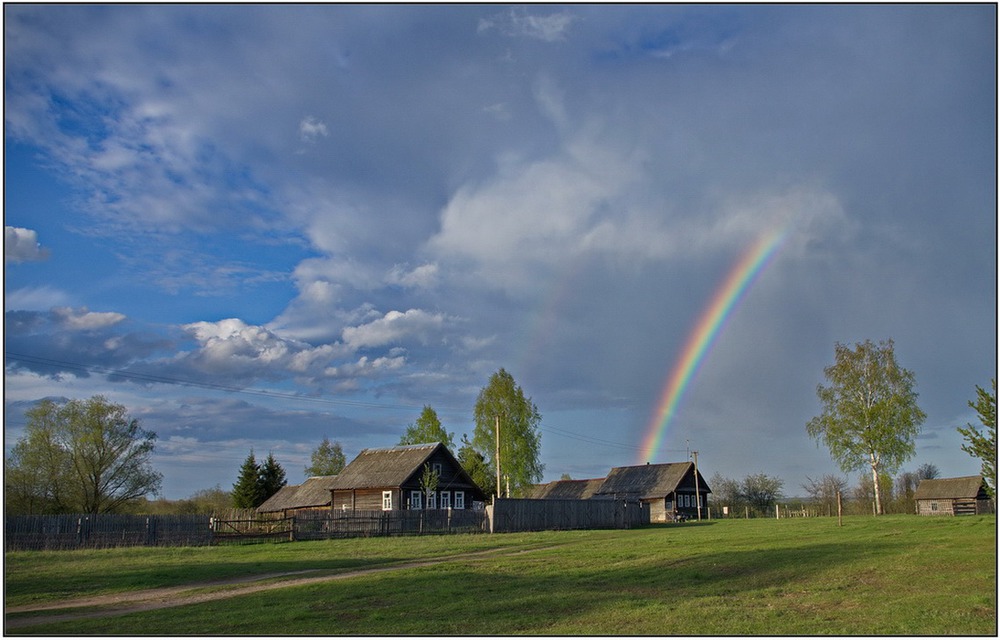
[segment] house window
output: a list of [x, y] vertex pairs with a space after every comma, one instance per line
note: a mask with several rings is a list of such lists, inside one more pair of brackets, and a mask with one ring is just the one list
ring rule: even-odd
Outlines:
[[392, 510], [392, 491], [382, 491], [382, 506], [383, 510]]
[[454, 495], [454, 509], [465, 509], [464, 491], [456, 491]]
[[422, 509], [422, 495], [423, 495], [421, 491], [411, 491], [411, 503], [410, 508], [416, 510]]
[[930, 505], [930, 510], [933, 511], [938, 511], [938, 503], [936, 502], [931, 502]]
[[665, 501], [665, 510], [668, 511], [673, 511], [674, 507], [673, 501], [669, 499]]
[[442, 491], [440, 495], [440, 509], [451, 509], [451, 495], [449, 491]]
[[432, 463], [432, 472], [438, 476], [440, 477], [442, 472], [442, 465], [439, 463]]
[[427, 509], [436, 509], [436, 502], [437, 492], [430, 492], [428, 495], [427, 505]]
[[684, 508], [686, 508], [690, 506], [689, 501], [689, 496], [685, 494], [684, 494], [680, 496], [680, 506]]

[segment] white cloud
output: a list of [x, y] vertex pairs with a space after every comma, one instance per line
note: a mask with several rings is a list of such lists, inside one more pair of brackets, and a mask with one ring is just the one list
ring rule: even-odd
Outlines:
[[36, 231], [19, 227], [5, 226], [4, 249], [4, 255], [5, 263], [11, 262], [16, 263], [47, 260], [50, 253], [48, 249], [42, 247], [38, 241]]
[[500, 13], [490, 17], [481, 19], [478, 26], [478, 32], [496, 29], [502, 34], [509, 37], [522, 37], [540, 40], [546, 42], [556, 42], [565, 40], [567, 31], [576, 18], [567, 12], [561, 12], [544, 15], [531, 15], [526, 12], [513, 9], [506, 13]]
[[329, 134], [327, 125], [313, 116], [307, 116], [299, 122], [299, 136], [302, 141], [308, 143], [315, 143], [321, 137], [328, 137]]
[[391, 311], [381, 318], [360, 326], [348, 327], [343, 330], [343, 338], [345, 343], [354, 349], [383, 346], [389, 344], [402, 342], [408, 339], [416, 339], [426, 344], [432, 334], [441, 330], [445, 322], [445, 317], [441, 314], [433, 314], [417, 309], [411, 309], [405, 312]]
[[424, 264], [410, 271], [401, 265], [397, 265], [387, 274], [386, 281], [388, 284], [397, 285], [410, 288], [429, 288], [433, 286], [437, 283], [439, 274], [439, 267], [435, 264]]
[[70, 296], [64, 291], [48, 286], [27, 287], [5, 291], [4, 296], [5, 310], [24, 310], [39, 311], [48, 310], [57, 306], [64, 306], [69, 304]]
[[127, 317], [123, 314], [115, 312], [91, 312], [85, 307], [74, 309], [67, 307], [58, 307], [51, 310], [62, 328], [81, 331], [102, 329], [119, 323]]

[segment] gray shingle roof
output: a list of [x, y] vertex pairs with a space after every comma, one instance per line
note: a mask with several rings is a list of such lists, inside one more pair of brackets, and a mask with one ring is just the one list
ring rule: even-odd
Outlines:
[[302, 485], [287, 485], [280, 490], [259, 506], [257, 510], [263, 512], [280, 511], [288, 509], [318, 508], [330, 505], [331, 498], [330, 489], [333, 482], [338, 476], [316, 476], [308, 478]]
[[427, 461], [437, 447], [445, 447], [440, 443], [399, 446], [379, 449], [364, 449], [358, 455], [336, 478], [329, 489], [354, 489], [396, 487], [403, 485], [405, 481]]
[[980, 475], [954, 478], [938, 479], [925, 479], [921, 481], [914, 495], [914, 499], [976, 498], [983, 484], [983, 479]]
[[590, 499], [604, 482], [604, 477], [595, 479], [575, 480], [561, 480], [532, 486], [531, 493], [525, 497], [536, 499]]
[[[688, 473], [694, 469], [693, 462], [653, 464], [613, 468], [595, 495], [628, 495], [646, 499], [662, 498], [675, 491]], [[711, 493], [710, 488], [699, 475], [700, 489]]]

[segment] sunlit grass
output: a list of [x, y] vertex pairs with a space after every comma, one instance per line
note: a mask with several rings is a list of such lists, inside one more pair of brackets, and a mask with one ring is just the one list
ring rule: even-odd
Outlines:
[[[444, 634], [642, 635], [931, 634], [992, 635], [996, 633], [996, 517], [932, 518], [897, 516], [878, 518], [847, 518], [840, 528], [834, 519], [723, 521], [622, 531], [590, 531], [381, 539], [186, 550], [190, 583], [209, 576], [244, 575], [311, 566], [333, 571], [498, 548], [507, 552], [299, 587], [284, 588], [200, 604], [104, 618], [35, 626], [17, 630], [48, 634], [116, 634], [142, 628], [145, 633], [286, 635], [291, 634], [435, 635]], [[8, 557], [7, 603], [36, 599], [57, 574], [70, 574], [76, 595], [88, 593], [80, 576], [97, 567], [107, 571], [110, 559], [96, 552], [39, 555], [45, 577], [28, 579], [28, 558]], [[108, 554], [131, 568], [132, 577], [104, 578], [98, 590], [106, 591], [137, 583], [145, 588], [185, 582], [178, 575], [186, 563], [167, 550], [131, 549]], [[214, 565], [200, 571], [194, 564]]]

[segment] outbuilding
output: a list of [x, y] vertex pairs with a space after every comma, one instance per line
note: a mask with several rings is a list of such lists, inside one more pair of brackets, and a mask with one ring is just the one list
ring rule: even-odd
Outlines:
[[989, 496], [983, 476], [968, 476], [955, 478], [937, 479], [925, 479], [921, 481], [914, 495], [918, 515], [975, 515], [995, 512], [994, 502]]

